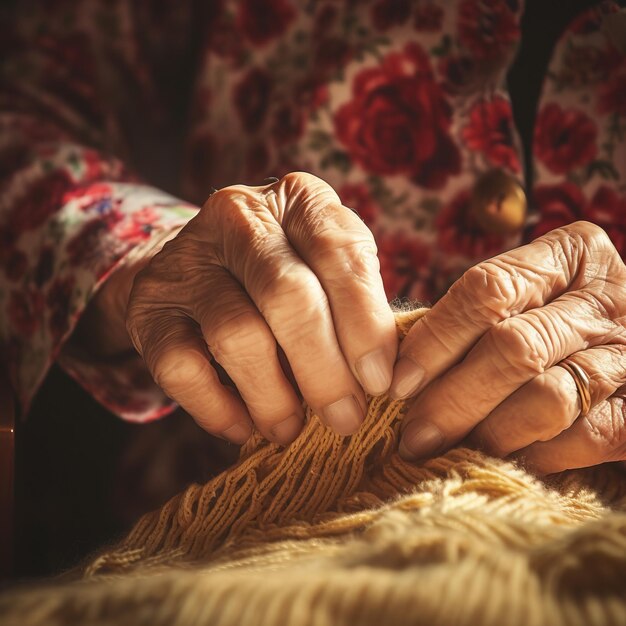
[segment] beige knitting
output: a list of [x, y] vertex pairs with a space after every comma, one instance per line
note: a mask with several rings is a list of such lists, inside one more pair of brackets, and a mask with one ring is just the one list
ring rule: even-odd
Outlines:
[[[286, 449], [257, 438], [246, 445], [237, 464], [205, 485], [192, 485], [157, 511], [144, 516], [121, 543], [97, 556], [71, 581], [55, 581], [45, 586], [5, 591], [0, 598], [0, 623], [10, 626], [93, 624], [168, 626], [399, 625], [590, 626], [626, 624], [626, 473], [611, 465], [563, 473], [544, 483], [511, 464], [461, 447], [419, 466], [405, 463], [397, 455], [398, 428], [406, 404], [383, 396], [370, 399], [366, 423], [349, 439], [333, 434], [307, 407], [307, 426], [299, 438]], [[395, 313], [400, 338], [424, 310]]]

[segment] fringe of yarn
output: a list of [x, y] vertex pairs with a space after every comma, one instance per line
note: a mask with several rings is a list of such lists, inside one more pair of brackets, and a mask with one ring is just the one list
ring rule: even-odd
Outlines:
[[[285, 449], [258, 438], [245, 445], [239, 463], [205, 485], [193, 485], [155, 512], [144, 516], [121, 543], [97, 556], [81, 571], [81, 581], [4, 593], [0, 598], [0, 615], [7, 626], [66, 625], [78, 623], [150, 626], [235, 625], [425, 624], [599, 625], [626, 624], [626, 480], [623, 473], [610, 465], [563, 473], [544, 483], [511, 464], [462, 447], [419, 466], [403, 462], [396, 453], [399, 426], [406, 404], [383, 396], [370, 399], [365, 425], [349, 439], [333, 434], [307, 407], [307, 426], [299, 438]], [[425, 310], [395, 312], [401, 339]]]
[[[307, 528], [324, 517], [376, 506], [412, 488], [419, 476], [417, 468], [400, 460], [395, 451], [398, 429], [406, 404], [381, 396], [371, 399], [363, 427], [354, 436], [347, 438], [336, 434], [326, 427], [310, 408], [305, 406], [306, 424], [304, 432], [286, 449], [255, 436], [243, 447], [239, 464], [204, 485], [193, 485], [170, 501], [159, 511], [144, 516], [124, 541], [112, 551], [103, 554], [86, 568], [85, 577], [129, 571], [137, 564], [144, 568], [165, 562], [186, 561], [205, 561], [218, 549], [227, 551], [234, 545], [240, 545], [247, 534], [270, 537], [296, 522]], [[404, 337], [414, 322], [426, 312], [426, 308], [396, 313], [398, 338]]]

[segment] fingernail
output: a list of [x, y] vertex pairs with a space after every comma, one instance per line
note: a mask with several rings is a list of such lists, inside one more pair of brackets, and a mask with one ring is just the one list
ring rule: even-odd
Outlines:
[[402, 399], [415, 394], [419, 389], [424, 378], [425, 372], [423, 368], [407, 357], [401, 357], [395, 365], [393, 378], [388, 394], [395, 399]]
[[414, 421], [407, 426], [402, 436], [399, 447], [399, 456], [405, 460], [415, 460], [434, 455], [441, 447], [444, 441], [443, 435], [438, 428], [431, 424], [424, 424]]
[[243, 444], [249, 439], [252, 434], [252, 428], [247, 422], [238, 422], [222, 432], [222, 436], [234, 443], [239, 444]]
[[357, 431], [363, 420], [363, 414], [354, 396], [350, 395], [326, 406], [323, 410], [323, 414], [328, 425], [336, 432], [341, 435], [350, 435]]
[[388, 389], [391, 382], [391, 376], [392, 372], [388, 364], [383, 350], [379, 349], [368, 354], [362, 357], [356, 362], [355, 367], [361, 383], [367, 393], [371, 395], [379, 395], [384, 393]]
[[297, 437], [301, 430], [303, 422], [302, 419], [295, 414], [293, 414], [270, 428], [270, 431], [276, 442], [286, 445], [292, 442]]

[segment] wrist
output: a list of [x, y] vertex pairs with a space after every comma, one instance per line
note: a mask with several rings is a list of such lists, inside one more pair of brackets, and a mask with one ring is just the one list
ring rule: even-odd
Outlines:
[[96, 358], [106, 359], [120, 356], [135, 350], [126, 328], [126, 313], [128, 301], [135, 277], [150, 261], [153, 256], [158, 253], [166, 241], [175, 237], [183, 226], [179, 226], [146, 245], [134, 249], [120, 266], [113, 270], [90, 300], [83, 313], [70, 340], [75, 345], [79, 346]]

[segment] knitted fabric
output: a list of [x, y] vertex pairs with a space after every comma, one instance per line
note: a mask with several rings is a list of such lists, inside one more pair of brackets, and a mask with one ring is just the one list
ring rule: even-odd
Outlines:
[[[204, 485], [193, 485], [155, 512], [145, 515], [121, 543], [103, 552], [80, 571], [79, 580], [53, 582], [51, 586], [9, 591], [0, 596], [0, 616], [4, 625], [127, 624], [152, 626], [241, 625], [474, 625], [585, 625], [626, 624], [626, 476], [611, 464], [562, 474], [542, 482], [515, 465], [462, 447], [420, 465], [405, 463], [397, 454], [399, 427], [406, 403], [382, 396], [369, 399], [369, 410], [363, 427], [352, 437], [335, 436], [307, 407], [307, 427], [287, 449], [258, 438], [244, 446], [239, 463]], [[424, 311], [395, 313], [400, 338]]]

